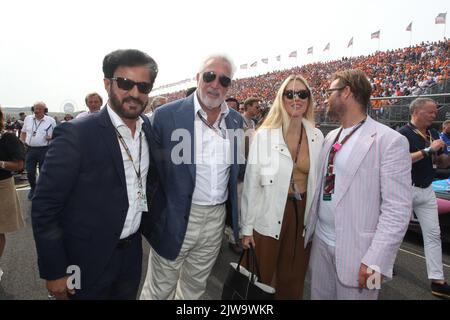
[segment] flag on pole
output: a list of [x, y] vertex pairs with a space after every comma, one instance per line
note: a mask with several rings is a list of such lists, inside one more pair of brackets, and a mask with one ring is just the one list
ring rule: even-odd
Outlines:
[[412, 29], [412, 22], [407, 26], [406, 31], [410, 31], [411, 33]]
[[240, 69], [247, 69], [248, 65], [249, 64], [242, 64], [241, 66], [240, 64]]
[[297, 57], [297, 51], [292, 51], [289, 55], [289, 57]]
[[266, 64], [268, 64], [268, 58], [265, 58], [261, 59], [262, 62]]
[[313, 54], [313, 47], [311, 47], [307, 49], [307, 54]]
[[348, 48], [351, 46], [353, 46], [353, 36], [349, 41], [347, 47]]
[[276, 60], [279, 61], [281, 61], [281, 55], [277, 55], [279, 56], [276, 56]]
[[249, 66], [253, 67], [256, 67], [257, 65], [257, 61], [256, 61]]
[[446, 14], [448, 13], [439, 13], [437, 17], [435, 19], [435, 24], [446, 24]]
[[371, 34], [371, 39], [380, 39], [380, 30]]
[[330, 44], [329, 42], [323, 50], [324, 51], [330, 50]]

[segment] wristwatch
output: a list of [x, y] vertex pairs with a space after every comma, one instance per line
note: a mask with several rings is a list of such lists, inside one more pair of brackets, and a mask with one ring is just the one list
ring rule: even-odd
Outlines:
[[429, 156], [433, 154], [434, 153], [436, 152], [430, 147], [428, 147], [422, 150], [421, 151], [423, 155], [424, 153], [424, 156]]

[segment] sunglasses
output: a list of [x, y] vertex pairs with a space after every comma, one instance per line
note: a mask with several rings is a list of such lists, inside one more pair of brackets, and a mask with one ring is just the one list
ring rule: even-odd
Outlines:
[[[214, 71], [210, 71], [208, 72], [204, 72], [202, 78], [203, 76], [203, 81], [207, 82], [205, 83], [210, 83], [214, 81], [216, 79], [217, 75]], [[231, 79], [228, 77], [224, 75], [220, 75], [222, 76], [219, 76], [219, 81], [221, 85], [225, 88], [227, 88], [231, 83]]]
[[139, 92], [143, 94], [149, 94], [152, 88], [152, 84], [147, 82], [136, 82], [132, 80], [126, 78], [118, 77], [114, 77], [109, 79], [117, 82], [117, 85], [120, 89], [128, 91], [133, 89], [136, 84], [137, 87]]
[[296, 91], [290, 90], [286, 90], [283, 94], [286, 98], [290, 100], [294, 99], [294, 96], [296, 96], [300, 99], [304, 100], [310, 97], [310, 92], [307, 90], [302, 90]]
[[325, 90], [326, 92], [326, 97], [329, 98], [334, 91], [339, 91], [345, 89], [345, 87], [341, 87], [337, 88], [330, 88]]

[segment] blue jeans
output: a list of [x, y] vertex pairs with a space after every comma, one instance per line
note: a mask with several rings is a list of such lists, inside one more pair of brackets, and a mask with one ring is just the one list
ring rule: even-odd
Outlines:
[[36, 168], [38, 164], [41, 171], [45, 157], [48, 147], [44, 146], [45, 147], [29, 147], [26, 154], [26, 165], [27, 177], [30, 184], [31, 190], [34, 191], [36, 184]]

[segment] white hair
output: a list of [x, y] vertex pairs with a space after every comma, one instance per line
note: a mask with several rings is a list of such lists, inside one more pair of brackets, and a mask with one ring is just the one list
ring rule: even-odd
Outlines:
[[236, 66], [235, 65], [229, 56], [225, 54], [214, 54], [207, 56], [203, 61], [199, 69], [199, 73], [203, 72], [205, 68], [205, 67], [210, 60], [222, 60], [229, 64], [231, 73], [230, 77], [233, 78], [234, 74], [236, 70]]

